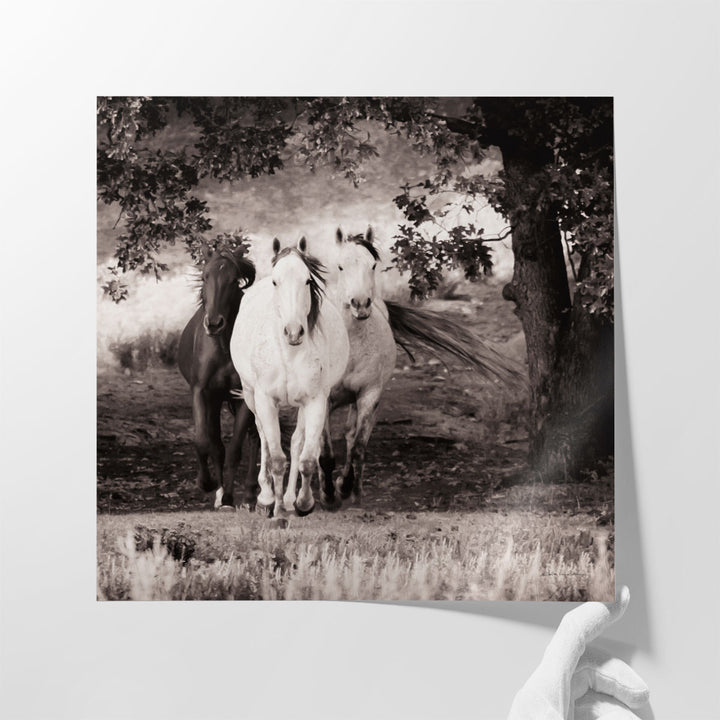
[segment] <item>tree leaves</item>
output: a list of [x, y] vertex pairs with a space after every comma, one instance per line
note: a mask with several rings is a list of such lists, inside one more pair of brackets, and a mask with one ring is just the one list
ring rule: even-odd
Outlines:
[[204, 265], [210, 255], [215, 252], [222, 249], [230, 251], [238, 257], [246, 256], [250, 248], [250, 240], [240, 229], [232, 233], [220, 233], [210, 240], [203, 239], [202, 242], [189, 245], [188, 249], [195, 263], [199, 266]]
[[[117, 271], [137, 269], [160, 276], [165, 267], [157, 260], [160, 250], [181, 240], [195, 259], [212, 226], [208, 204], [191, 194], [204, 176], [221, 182], [279, 172], [290, 159], [306, 164], [311, 171], [323, 164], [358, 187], [363, 181], [363, 164], [378, 153], [371, 136], [373, 127], [403, 136], [415, 151], [433, 157], [437, 172], [427, 177], [407, 179], [394, 202], [407, 218], [395, 237], [396, 266], [409, 274], [413, 297], [424, 297], [438, 287], [442, 269], [461, 267], [470, 280], [492, 271], [488, 240], [473, 224], [473, 213], [479, 202], [485, 202], [508, 219], [545, 208], [556, 217], [580, 266], [575, 299], [591, 313], [613, 317], [613, 192], [612, 101], [604, 98], [479, 98], [468, 101], [428, 98], [159, 98], [128, 97], [98, 99], [98, 198], [119, 205], [122, 228], [116, 247]], [[505, 174], [480, 172], [473, 169], [494, 144], [525, 157], [532, 166], [542, 168], [520, 178], [509, 193]], [[193, 123], [194, 144], [174, 149], [152, 140], [178, 118]], [[122, 300], [123, 292], [112, 284], [107, 293]]]
[[116, 304], [124, 300], [128, 297], [128, 289], [126, 285], [121, 282], [118, 276], [118, 269], [115, 267], [109, 267], [108, 269], [113, 276], [109, 281], [102, 286], [102, 289]]
[[433, 219], [433, 215], [429, 210], [426, 204], [427, 196], [425, 195], [413, 198], [410, 194], [409, 188], [406, 186], [403, 193], [392, 200], [404, 214], [407, 219], [417, 228], [422, 224]]
[[[436, 153], [438, 171], [435, 175], [404, 186], [403, 194], [393, 199], [413, 227], [432, 227], [434, 242], [410, 239], [406, 231], [400, 232], [397, 249], [404, 254], [397, 266], [410, 270], [413, 293], [426, 293], [438, 286], [433, 262], [428, 269], [422, 265], [433, 257], [441, 257], [450, 267], [463, 266], [468, 277], [478, 277], [472, 267], [487, 269], [480, 246], [465, 241], [474, 234], [468, 224], [460, 222], [452, 229], [442, 223], [449, 213], [448, 205], [470, 215], [477, 200], [485, 198], [493, 208], [509, 220], [534, 212], [545, 212], [556, 218], [562, 231], [570, 238], [569, 246], [580, 267], [575, 298], [589, 313], [613, 319], [613, 165], [612, 100], [605, 98], [477, 98], [469, 105], [461, 118], [445, 118], [445, 128], [465, 139], [465, 143], [449, 141], [443, 134], [428, 130], [424, 150]], [[467, 158], [481, 158], [490, 144], [498, 144], [503, 152], [523, 157], [530, 171], [514, 179], [509, 193], [505, 172], [494, 175], [466, 173]], [[451, 195], [451, 202], [434, 210], [430, 209], [430, 198]], [[437, 242], [448, 246], [445, 253], [436, 251]], [[403, 117], [396, 106], [395, 118]], [[440, 115], [431, 113], [437, 122]], [[446, 151], [451, 147], [455, 156]]]
[[476, 280], [483, 274], [491, 274], [493, 265], [490, 251], [481, 238], [482, 231], [471, 224], [455, 226], [447, 236], [441, 239], [436, 235], [429, 237], [415, 226], [401, 225], [394, 237], [395, 242], [392, 248], [395, 264], [401, 272], [410, 272], [408, 283], [413, 299], [422, 299], [427, 297], [437, 289], [442, 281], [443, 272], [448, 269], [462, 268], [468, 280]]

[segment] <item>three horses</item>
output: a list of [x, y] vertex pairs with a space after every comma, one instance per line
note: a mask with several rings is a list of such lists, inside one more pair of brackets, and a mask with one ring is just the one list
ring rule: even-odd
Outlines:
[[[345, 236], [338, 228], [334, 245], [335, 283], [326, 289], [326, 268], [309, 253], [304, 236], [295, 247], [281, 249], [278, 239], [273, 240], [272, 274], [254, 284], [254, 266], [239, 254], [223, 250], [207, 261], [204, 271], [200, 307], [184, 331], [180, 346], [181, 370], [192, 386], [200, 487], [209, 492], [217, 487], [208, 470], [207, 459], [210, 455], [219, 469], [221, 488], [217, 491], [215, 507], [233, 507], [233, 480], [244, 435], [258, 429], [260, 450], [259, 495], [254, 480], [258, 441], [252, 441], [245, 493], [246, 503], [277, 519], [293, 511], [303, 517], [316, 506], [310, 481], [318, 475], [321, 505], [335, 511], [350, 494], [360, 503], [365, 451], [375, 424], [380, 398], [395, 369], [398, 344], [412, 343], [436, 353], [448, 353], [475, 367], [482, 376], [516, 383], [521, 373], [459, 323], [443, 315], [380, 299], [375, 292], [379, 258], [370, 227], [364, 235]], [[335, 484], [332, 477], [335, 464], [330, 429], [330, 415], [336, 408], [348, 407], [345, 435], [347, 448], [345, 463]], [[220, 408], [224, 400], [230, 401], [236, 416], [226, 472], [222, 475], [224, 450], [220, 436]], [[288, 487], [283, 486], [288, 462], [281, 445], [280, 410], [297, 407], [297, 423], [291, 439]], [[237, 398], [241, 387], [244, 403]], [[297, 492], [298, 474], [302, 485]]]

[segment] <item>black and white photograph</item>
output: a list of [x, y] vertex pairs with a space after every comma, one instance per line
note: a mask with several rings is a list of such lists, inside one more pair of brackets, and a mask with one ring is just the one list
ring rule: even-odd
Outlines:
[[408, 600], [611, 600], [614, 596], [613, 345], [613, 100], [603, 97], [101, 97], [97, 101], [98, 279], [97, 594], [100, 600], [299, 599]]

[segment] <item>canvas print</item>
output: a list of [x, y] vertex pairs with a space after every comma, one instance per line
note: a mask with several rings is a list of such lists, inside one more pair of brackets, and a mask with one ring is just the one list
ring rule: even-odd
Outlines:
[[614, 598], [613, 334], [613, 101], [605, 97], [98, 97], [97, 106], [97, 599], [101, 600], [610, 600]]

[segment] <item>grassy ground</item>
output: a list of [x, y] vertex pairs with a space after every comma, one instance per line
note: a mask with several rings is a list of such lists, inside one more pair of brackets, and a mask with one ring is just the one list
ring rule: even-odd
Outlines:
[[399, 513], [351, 509], [338, 516], [319, 512], [307, 518], [291, 518], [286, 529], [275, 529], [268, 520], [243, 510], [227, 513], [200, 512], [160, 514], [103, 515], [98, 518], [98, 598], [108, 600], [286, 599], [375, 600], [611, 600], [614, 596], [612, 533], [589, 516], [520, 511], [468, 513], [447, 512]]

